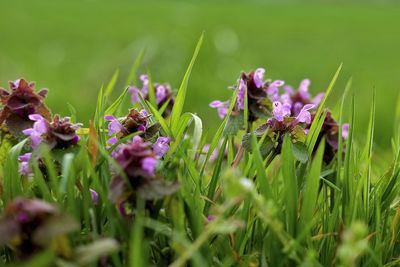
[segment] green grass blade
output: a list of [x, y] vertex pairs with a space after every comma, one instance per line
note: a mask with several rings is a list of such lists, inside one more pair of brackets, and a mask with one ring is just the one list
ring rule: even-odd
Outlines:
[[135, 85], [137, 85], [136, 77], [136, 73], [145, 54], [146, 50], [146, 48], [143, 48], [140, 52], [133, 65], [132, 66], [127, 79], [125, 83], [126, 86]]
[[6, 162], [4, 168], [4, 185], [6, 197], [5, 200], [8, 198], [12, 200], [12, 199], [23, 194], [21, 176], [19, 172], [18, 162], [18, 157], [20, 156], [24, 146], [28, 139], [26, 138], [10, 149], [7, 155]]
[[315, 157], [311, 165], [311, 169], [305, 181], [305, 190], [303, 195], [303, 199], [301, 207], [301, 220], [303, 226], [307, 225], [312, 219], [315, 208], [317, 202], [321, 169], [325, 146], [325, 140], [322, 140], [319, 146]]
[[104, 114], [109, 115], [113, 115], [115, 112], [123, 102], [124, 98], [127, 93], [129, 89], [130, 88], [126, 88], [121, 95], [117, 98], [115, 102], [113, 102], [109, 108], [108, 107]]
[[335, 83], [340, 72], [342, 68], [342, 64], [340, 64], [340, 65], [332, 79], [326, 91], [325, 95], [320, 104], [316, 114], [313, 122], [310, 128], [310, 130], [307, 136], [306, 143], [306, 144], [309, 148], [309, 150], [313, 148], [310, 147], [311, 140], [312, 140], [314, 135], [318, 135], [320, 131], [320, 128], [318, 128], [319, 120], [320, 122], [321, 115], [325, 106], [325, 103], [332, 90]]
[[168, 135], [171, 139], [175, 140], [174, 136], [171, 130], [168, 126], [167, 122], [165, 120], [155, 107], [152, 106], [151, 103], [147, 102], [147, 104], [151, 112], [151, 114], [153, 114], [158, 122], [160, 123], [162, 128]]
[[251, 136], [251, 140], [253, 155], [253, 161], [256, 166], [257, 172], [257, 181], [261, 195], [266, 199], [271, 199], [273, 196], [272, 192], [266, 172], [264, 164], [259, 148], [256, 137], [253, 133]]
[[196, 48], [189, 65], [177, 94], [177, 96], [172, 110], [171, 117], [170, 126], [173, 132], [176, 133], [177, 127], [179, 123], [179, 119], [181, 115], [183, 108], [184, 103], [187, 90], [188, 82], [193, 66], [200, 49], [204, 36], [204, 32], [203, 32], [197, 44]]
[[157, 107], [156, 99], [155, 90], [152, 79], [152, 76], [150, 70], [148, 69], [147, 73], [148, 77], [148, 81], [149, 83], [148, 87], [149, 101], [153, 106], [153, 107]]
[[292, 150], [292, 145], [289, 137], [285, 136], [282, 149], [282, 156], [281, 160], [282, 168], [281, 166], [282, 171], [284, 187], [284, 201], [286, 209], [286, 222], [287, 230], [294, 238], [296, 235], [296, 231], [298, 208], [298, 201], [297, 180], [295, 172], [295, 161]]
[[107, 102], [109, 98], [109, 96], [114, 88], [116, 83], [118, 79], [119, 73], [119, 69], [117, 69], [107, 86], [105, 92], [105, 96]]

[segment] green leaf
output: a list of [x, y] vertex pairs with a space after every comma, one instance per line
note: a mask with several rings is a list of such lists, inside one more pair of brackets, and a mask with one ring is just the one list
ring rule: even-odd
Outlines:
[[[154, 106], [152, 107], [157, 107], [156, 97], [155, 93], [155, 89], [153, 83], [151, 73], [149, 69], [148, 69], [147, 73], [148, 77], [148, 81], [149, 83], [148, 88], [149, 102]], [[162, 114], [161, 111], [160, 113]]]
[[297, 180], [295, 172], [295, 164], [293, 154], [292, 145], [289, 137], [286, 135], [283, 143], [282, 150], [282, 155], [281, 159], [282, 167], [281, 166], [282, 171], [284, 186], [284, 200], [286, 211], [286, 222], [287, 230], [292, 236], [296, 236], [296, 231], [298, 208], [298, 201]]
[[127, 93], [129, 89], [130, 88], [126, 88], [121, 95], [117, 98], [115, 102], [113, 102], [110, 106], [105, 112], [104, 114], [108, 115], [112, 115], [119, 107], [122, 103], [124, 99], [124, 98]]
[[23, 194], [21, 183], [21, 176], [19, 173], [18, 158], [21, 154], [23, 148], [28, 139], [26, 138], [10, 149], [9, 153], [8, 151], [6, 162], [4, 168], [4, 183], [5, 193], [8, 197], [3, 199], [7, 199], [11, 200], [18, 196]]
[[143, 58], [145, 54], [146, 50], [144, 47], [140, 52], [133, 65], [131, 69], [126, 82], [125, 83], [126, 86], [129, 86], [133, 84], [133, 85], [137, 85], [136, 76], [137, 69], [138, 69]]
[[[322, 126], [321, 119], [322, 121], [326, 118], [323, 116], [321, 117], [323, 110], [324, 109], [326, 100], [330, 94], [335, 83], [342, 68], [342, 64], [340, 64], [340, 65], [333, 77], [326, 91], [325, 95], [320, 104], [316, 114], [313, 122], [310, 128], [308, 135], [307, 134], [306, 144], [308, 148], [310, 155], [313, 150], [316, 140]], [[315, 142], [311, 141], [315, 140]]]
[[178, 124], [179, 124], [179, 119], [181, 115], [183, 108], [184, 103], [187, 90], [188, 81], [195, 61], [199, 52], [204, 36], [204, 32], [203, 32], [198, 42], [194, 53], [191, 60], [180, 87], [172, 110], [171, 117], [170, 126], [173, 132], [176, 133]]
[[297, 143], [292, 143], [293, 157], [294, 155], [295, 159], [304, 164], [305, 163], [308, 161], [309, 157], [308, 151], [306, 146], [305, 144], [300, 142], [295, 142]]
[[244, 114], [241, 110], [241, 112], [235, 114], [231, 114], [229, 117], [223, 132], [223, 135], [232, 135], [232, 136], [236, 135], [239, 130], [243, 128], [244, 122]]
[[[325, 140], [323, 139], [320, 144], [315, 157], [312, 163], [311, 169], [306, 179], [305, 184], [305, 189], [303, 197], [303, 201], [301, 207], [301, 219], [304, 226], [309, 223], [312, 219], [313, 214], [316, 208], [317, 198], [318, 198], [319, 184], [322, 163], [325, 147]], [[304, 145], [306, 154], [308, 155], [306, 147]]]
[[81, 266], [87, 266], [91, 263], [99, 259], [100, 257], [108, 255], [115, 252], [119, 250], [119, 245], [117, 241], [113, 239], [109, 238], [104, 238], [102, 239], [96, 240], [89, 244], [85, 245], [78, 246], [76, 249], [75, 261]]
[[161, 125], [162, 128], [168, 135], [170, 137], [174, 140], [175, 139], [173, 134], [171, 130], [168, 126], [167, 122], [165, 120], [155, 107], [152, 106], [151, 103], [147, 102], [148, 107], [150, 108], [151, 114], [153, 114], [157, 120]]
[[105, 92], [105, 96], [107, 101], [109, 97], [109, 96], [114, 88], [119, 75], [119, 70], [117, 69], [107, 86]]
[[[262, 196], [266, 199], [271, 199], [273, 195], [272, 192], [269, 182], [268, 176], [267, 176], [263, 160], [262, 155], [258, 147], [257, 140], [256, 136], [253, 134], [251, 134], [251, 143], [254, 156], [253, 160], [257, 170], [257, 183]], [[267, 136], [266, 140], [270, 140]]]

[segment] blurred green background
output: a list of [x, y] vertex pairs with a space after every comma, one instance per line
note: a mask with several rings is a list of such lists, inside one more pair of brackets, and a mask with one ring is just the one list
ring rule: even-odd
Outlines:
[[37, 88], [47, 88], [51, 90], [46, 100], [53, 112], [68, 115], [67, 101], [78, 110], [78, 119], [86, 124], [94, 112], [97, 93], [102, 83], [107, 83], [117, 68], [121, 73], [115, 96], [121, 92], [128, 72], [135, 58], [143, 47], [148, 48], [140, 72], [151, 70], [154, 81], [168, 82], [176, 89], [179, 85], [201, 32], [205, 30], [205, 39], [191, 76], [185, 109], [200, 114], [206, 128], [212, 133], [219, 122], [216, 110], [209, 108], [208, 103], [215, 99], [224, 100], [231, 96], [231, 91], [226, 88], [233, 84], [242, 70], [247, 71], [263, 66], [267, 71], [266, 77], [285, 80], [287, 84], [297, 86], [303, 78], [311, 78], [311, 90], [313, 94], [326, 89], [339, 64], [343, 61], [344, 67], [329, 103], [332, 107], [338, 100], [348, 79], [353, 76], [353, 89], [356, 99], [357, 132], [363, 137], [368, 119], [373, 86], [377, 92], [377, 103], [376, 140], [382, 148], [389, 147], [392, 133], [395, 105], [400, 83], [400, 6], [393, 2], [370, 1], [318, 2], [277, 1], [273, 2], [251, 1], [69, 1], [44, 0], [40, 1], [0, 0], [0, 87], [8, 87], [7, 82], [21, 77], [37, 82]]

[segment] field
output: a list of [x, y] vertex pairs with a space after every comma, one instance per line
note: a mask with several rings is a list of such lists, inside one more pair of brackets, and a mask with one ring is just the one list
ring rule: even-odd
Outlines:
[[399, 79], [400, 6], [390, 2], [280, 2], [236, 1], [204, 2], [52, 1], [14, 1], [0, 4], [0, 98], [0, 265], [39, 267], [121, 266], [398, 266], [400, 262], [400, 109]]
[[[7, 87], [7, 82], [21, 77], [38, 82], [38, 86], [52, 89], [53, 93], [46, 101], [53, 106], [55, 111], [67, 115], [66, 101], [79, 108], [78, 119], [86, 124], [94, 109], [94, 103], [101, 84], [108, 82], [116, 69], [120, 69], [122, 78], [126, 76], [135, 58], [144, 46], [148, 49], [140, 70], [143, 74], [149, 67], [156, 81], [170, 83], [174, 88], [178, 88], [187, 61], [193, 50], [193, 44], [201, 32], [205, 29], [205, 41], [189, 85], [191, 89], [185, 109], [211, 119], [204, 122], [206, 128], [215, 129], [218, 123], [217, 115], [206, 105], [214, 99], [225, 99], [231, 94], [226, 88], [232, 85], [240, 72], [262, 67], [267, 70], [267, 76], [273, 79], [281, 79], [296, 87], [304, 77], [311, 79], [311, 91], [315, 93], [327, 89], [327, 82], [340, 63], [344, 63], [343, 72], [328, 103], [331, 107], [338, 101], [348, 79], [353, 76], [353, 89], [356, 94], [356, 104], [362, 105], [371, 99], [373, 86], [377, 91], [377, 103], [378, 117], [376, 130], [379, 137], [376, 141], [384, 149], [389, 147], [396, 100], [399, 89], [400, 55], [397, 50], [400, 45], [400, 22], [398, 18], [400, 6], [390, 2], [386, 3], [366, 1], [358, 2], [306, 2], [302, 4], [292, 1], [266, 4], [250, 1], [219, 2], [165, 1], [118, 1], [114, 4], [106, 1], [16, 1], [1, 2], [0, 40], [0, 87]], [[362, 136], [368, 120], [368, 111], [356, 110], [356, 132]], [[123, 78], [114, 96], [123, 90]]]

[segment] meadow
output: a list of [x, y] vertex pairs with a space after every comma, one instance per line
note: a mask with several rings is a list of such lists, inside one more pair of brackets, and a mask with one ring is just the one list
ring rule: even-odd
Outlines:
[[[119, 1], [112, 3], [105, 1], [2, 1], [0, 9], [2, 18], [0, 22], [0, 84], [4, 87], [8, 81], [20, 78], [37, 81], [40, 87], [49, 88], [54, 92], [46, 100], [59, 113], [68, 114], [67, 102], [79, 108], [78, 119], [86, 124], [94, 110], [94, 103], [101, 85], [107, 83], [117, 68], [125, 76], [142, 48], [146, 46], [147, 50], [140, 72], [146, 72], [149, 67], [157, 81], [170, 83], [173, 88], [178, 88], [185, 65], [193, 50], [193, 42], [204, 29], [206, 37], [190, 83], [192, 90], [184, 110], [195, 112], [201, 117], [212, 117], [203, 124], [212, 131], [218, 126], [218, 117], [204, 104], [216, 99], [229, 97], [227, 89], [240, 71], [249, 71], [257, 67], [264, 67], [272, 79], [284, 79], [287, 84], [297, 86], [303, 78], [309, 78], [312, 83], [310, 89], [313, 93], [325, 90], [327, 81], [340, 63], [344, 63], [343, 72], [328, 103], [330, 107], [339, 100], [348, 79], [353, 76], [353, 88], [356, 93], [356, 103], [361, 106], [371, 98], [373, 87], [377, 89], [377, 107], [379, 111], [376, 130], [378, 135], [377, 145], [385, 149], [389, 148], [397, 94], [400, 69], [398, 63], [400, 59], [397, 49], [400, 45], [398, 13], [400, 6], [394, 1], [269, 1], [265, 3], [256, 1], [168, 1]], [[356, 132], [362, 136], [368, 121], [368, 112], [357, 110]], [[114, 95], [121, 93], [124, 85], [122, 79]]]
[[2, 5], [0, 56], [0, 99], [0, 261], [2, 265], [19, 266], [383, 266], [397, 266], [400, 262], [400, 100], [398, 92], [397, 35], [396, 5], [392, 3], [338, 4], [288, 1], [280, 4], [245, 1], [196, 4], [192, 2], [121, 2], [117, 5], [104, 2], [37, 2], [15, 1]]

